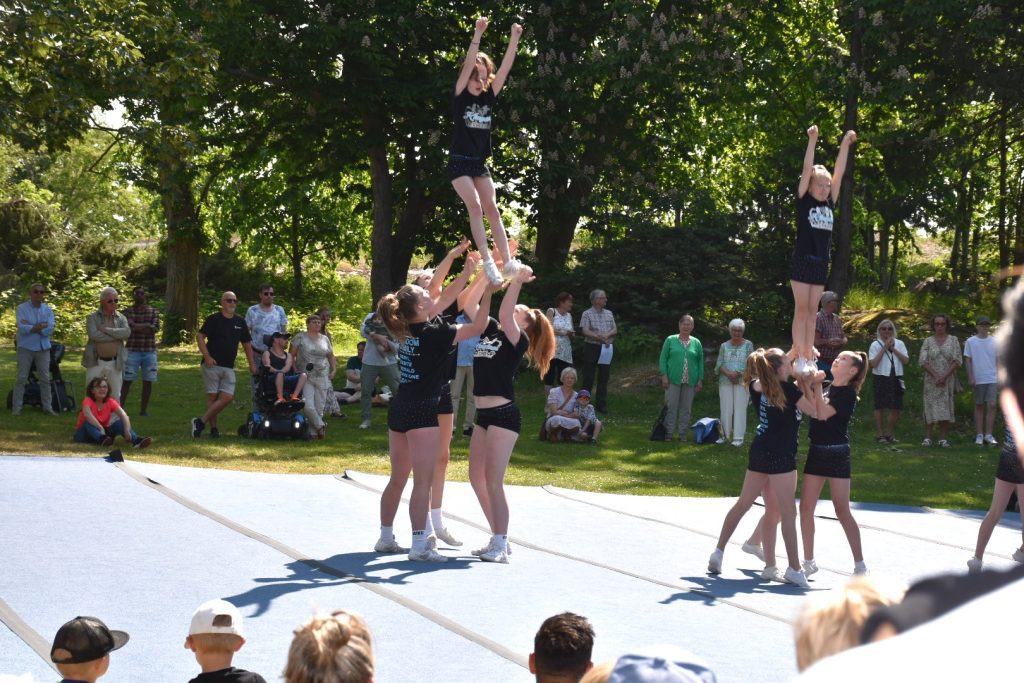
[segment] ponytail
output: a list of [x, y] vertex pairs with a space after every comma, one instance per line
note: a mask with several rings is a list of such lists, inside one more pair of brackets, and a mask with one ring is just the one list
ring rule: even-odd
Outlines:
[[402, 340], [409, 336], [409, 320], [415, 315], [418, 298], [418, 294], [415, 287], [411, 285], [405, 285], [395, 292], [384, 295], [379, 301], [377, 307], [377, 314], [385, 326], [397, 340]]
[[759, 348], [751, 354], [748, 360], [747, 374], [751, 374], [760, 381], [762, 394], [766, 397], [770, 405], [783, 411], [787, 406], [786, 396], [781, 381], [778, 376], [778, 370], [785, 358], [784, 352], [778, 348], [763, 349]]
[[858, 397], [867, 375], [868, 361], [868, 357], [866, 353], [862, 351], [851, 352], [854, 357], [853, 362], [858, 371], [856, 375], [851, 380], [849, 385], [853, 387]]
[[532, 364], [537, 368], [542, 379], [546, 375], [555, 352], [556, 341], [552, 324], [546, 315], [537, 308], [529, 309], [527, 314], [528, 326], [524, 331], [529, 341], [529, 345], [526, 354]]

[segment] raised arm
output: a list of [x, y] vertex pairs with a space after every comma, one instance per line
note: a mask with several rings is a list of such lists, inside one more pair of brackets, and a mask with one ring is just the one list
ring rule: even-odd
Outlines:
[[509, 341], [513, 346], [518, 343], [521, 331], [515, 319], [515, 309], [523, 284], [534, 279], [532, 269], [524, 264], [516, 273], [509, 285], [499, 309], [499, 323]]
[[449, 251], [435, 269], [431, 279], [431, 283], [428, 292], [433, 301], [440, 295], [444, 281], [447, 277], [450, 271], [455, 259], [462, 255], [469, 247], [471, 243], [469, 239], [465, 239], [460, 243]]
[[477, 54], [479, 50], [480, 40], [488, 25], [488, 19], [485, 17], [481, 17], [476, 20], [474, 35], [467, 51], [465, 61], [456, 83], [455, 90], [455, 95], [461, 94], [465, 89], [471, 77], [475, 76]]
[[491, 85], [492, 91], [496, 97], [503, 87], [514, 62], [517, 53], [518, 45], [523, 29], [520, 24], [516, 23], [511, 27], [508, 47]]
[[489, 281], [485, 274], [482, 271], [477, 274], [472, 283], [459, 294], [458, 301], [459, 309], [471, 320], [475, 320], [480, 307], [480, 299]]
[[840, 193], [841, 185], [846, 166], [850, 148], [856, 141], [856, 133], [852, 130], [848, 130], [845, 134], [841, 142], [837, 156], [833, 173], [831, 189], [832, 202], [836, 202]]
[[804, 196], [808, 190], [813, 170], [815, 150], [819, 134], [817, 125], [813, 125], [807, 130], [808, 142], [803, 162], [803, 166], [797, 193], [798, 198]]
[[477, 263], [475, 256], [471, 254], [467, 256], [463, 269], [457, 277], [443, 290], [438, 298], [434, 302], [429, 312], [430, 317], [440, 314], [455, 302], [458, 296], [465, 288], [469, 278], [476, 269]]
[[486, 330], [490, 316], [483, 314], [490, 310], [491, 294], [501, 286], [491, 284], [489, 281], [480, 300], [478, 315], [474, 317], [471, 323], [456, 325], [457, 329], [453, 344], [481, 335]]

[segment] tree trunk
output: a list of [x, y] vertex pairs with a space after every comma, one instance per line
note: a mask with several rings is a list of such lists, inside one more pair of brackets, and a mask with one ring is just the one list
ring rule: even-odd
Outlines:
[[290, 236], [290, 252], [293, 274], [293, 281], [296, 297], [302, 297], [304, 285], [303, 268], [304, 249], [300, 236], [300, 220], [298, 211], [294, 208], [291, 215]]
[[1007, 206], [1008, 198], [1007, 175], [1007, 157], [1006, 114], [1005, 108], [1001, 113], [999, 127], [999, 170], [998, 235], [999, 261], [1000, 271], [1005, 269], [1011, 264], [1011, 242], [1007, 227]]
[[[839, 198], [839, 214], [834, 234], [835, 248], [831, 271], [828, 282], [829, 288], [837, 293], [841, 299], [852, 285], [852, 263], [851, 254], [853, 221], [852, 223], [855, 159], [855, 146], [849, 150]], [[846, 10], [849, 26], [850, 73], [857, 74], [861, 71], [862, 51], [862, 21], [859, 15], [861, 6], [861, 2], [853, 2]], [[845, 104], [844, 126], [841, 134], [848, 130], [856, 130], [858, 115], [859, 80], [856, 75], [847, 77]]]
[[373, 224], [371, 238], [371, 292], [374, 303], [394, 288], [392, 224], [393, 210], [392, 185], [386, 147], [386, 137], [379, 119], [365, 112], [362, 117], [362, 126], [364, 134], [369, 140], [368, 151], [371, 175], [371, 188], [373, 199]]
[[889, 224], [888, 220], [883, 219], [880, 229], [878, 247], [877, 272], [879, 276], [882, 290], [885, 292], [890, 292], [891, 282], [889, 276], [889, 260], [890, 236], [892, 232], [892, 228]]

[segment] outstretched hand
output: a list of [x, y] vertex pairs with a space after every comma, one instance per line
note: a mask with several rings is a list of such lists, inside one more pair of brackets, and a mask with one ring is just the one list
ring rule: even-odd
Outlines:
[[855, 143], [857, 139], [857, 133], [853, 130], [848, 130], [845, 134], [842, 142], [849, 145]]
[[487, 28], [489, 24], [489, 21], [487, 17], [479, 17], [476, 21], [475, 28], [479, 33], [483, 33]]
[[807, 129], [807, 133], [808, 137], [812, 139], [816, 139], [819, 134], [819, 128], [815, 125], [813, 125]]
[[453, 260], [459, 256], [464, 252], [471, 246], [471, 242], [469, 238], [464, 238], [462, 242], [461, 242], [450, 250], [448, 254]]
[[516, 280], [525, 283], [534, 281], [536, 278], [531, 267], [524, 264], [520, 264], [515, 275]]
[[518, 40], [521, 36], [523, 31], [523, 27], [518, 23], [513, 23], [510, 33], [511, 37]]

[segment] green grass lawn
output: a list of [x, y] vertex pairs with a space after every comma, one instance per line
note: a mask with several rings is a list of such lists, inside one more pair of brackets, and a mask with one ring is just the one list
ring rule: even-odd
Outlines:
[[[612, 367], [612, 386], [602, 443], [596, 447], [580, 444], [552, 444], [536, 439], [546, 394], [535, 373], [520, 377], [517, 390], [524, 417], [524, 430], [514, 452], [508, 476], [509, 483], [525, 485], [551, 484], [568, 488], [617, 493], [694, 496], [738, 496], [746, 464], [746, 447], [650, 442], [647, 435], [662, 403], [655, 364]], [[190, 438], [189, 418], [202, 413], [205, 403], [196, 351], [181, 349], [160, 352], [160, 374], [147, 418], [138, 416], [141, 384], [134, 383], [127, 408], [137, 432], [154, 437], [154, 444], [145, 451], [123, 450], [129, 458], [159, 463], [268, 472], [335, 473], [348, 469], [379, 473], [389, 472], [385, 409], [375, 408], [373, 429], [359, 430], [359, 406], [345, 407], [346, 419], [330, 418], [325, 441], [258, 441], [236, 436], [248, 409], [247, 391], [239, 391], [239, 399], [220, 416], [222, 439]], [[921, 448], [920, 374], [916, 366], [909, 368], [906, 409], [896, 432], [901, 442], [892, 446], [875, 444], [870, 387], [866, 387], [851, 428], [854, 464], [854, 500], [955, 508], [988, 508], [998, 449], [974, 447], [967, 395], [959, 397], [957, 430], [951, 434], [953, 449]], [[105, 449], [74, 443], [71, 438], [77, 412], [50, 418], [28, 406], [18, 419], [5, 410], [0, 413], [0, 452], [72, 456], [105, 455]], [[467, 480], [468, 440], [460, 431], [453, 439], [449, 480]], [[79, 350], [69, 350], [61, 369], [66, 380], [71, 380], [77, 400], [83, 397], [84, 379]], [[712, 384], [696, 396], [693, 417], [718, 416], [717, 387]], [[5, 392], [14, 386], [15, 360], [12, 348], [0, 349], [0, 386]], [[748, 444], [755, 419], [752, 412], [748, 414]], [[909, 343], [913, 360], [920, 344]]]

